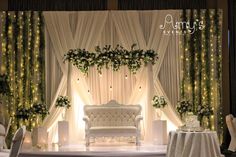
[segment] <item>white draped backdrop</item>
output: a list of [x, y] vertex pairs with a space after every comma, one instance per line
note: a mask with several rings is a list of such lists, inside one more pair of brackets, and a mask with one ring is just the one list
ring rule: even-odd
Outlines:
[[[151, 141], [151, 132], [152, 122], [155, 118], [155, 110], [151, 104], [152, 95], [164, 95], [167, 99], [169, 105], [163, 109], [162, 119], [168, 120], [168, 130], [172, 130], [182, 124], [174, 109], [179, 97], [179, 49], [178, 47], [179, 37], [174, 35], [164, 35], [159, 27], [164, 21], [165, 16], [171, 13], [176, 21], [180, 16], [180, 11], [175, 11], [171, 10], [165, 11], [101, 11], [79, 12], [44, 12], [46, 28], [46, 78], [46, 85], [47, 89], [46, 94], [47, 102], [50, 106], [50, 115], [45, 119], [44, 124], [49, 130], [49, 142], [57, 142], [57, 123], [61, 118], [61, 109], [55, 108], [55, 102], [58, 95], [67, 95], [71, 97], [72, 101], [72, 107], [66, 112], [66, 118], [69, 122], [70, 126], [70, 142], [75, 143], [84, 139], [83, 107], [86, 104], [103, 104], [113, 99], [123, 104], [141, 104], [144, 119], [142, 123], [142, 134], [145, 141]], [[94, 51], [94, 47], [98, 45], [102, 46], [107, 45], [115, 46], [120, 43], [124, 48], [129, 49], [133, 43], [137, 43], [139, 49], [152, 49], [158, 52], [159, 58], [157, 64], [144, 67], [135, 75], [131, 74], [127, 68], [123, 67], [117, 72], [105, 69], [102, 70], [102, 75], [99, 75], [96, 68], [91, 68], [87, 77], [74, 67], [67, 63], [63, 63], [63, 56], [69, 49], [78, 48]]]

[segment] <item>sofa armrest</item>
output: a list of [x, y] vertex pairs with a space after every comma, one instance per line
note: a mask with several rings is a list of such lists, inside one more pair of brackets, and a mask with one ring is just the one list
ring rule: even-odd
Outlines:
[[139, 129], [140, 121], [144, 119], [143, 118], [141, 115], [137, 115], [135, 118], [135, 123], [136, 127], [138, 127]]
[[85, 128], [86, 130], [90, 128], [90, 120], [88, 116], [84, 116], [83, 119], [85, 122]]

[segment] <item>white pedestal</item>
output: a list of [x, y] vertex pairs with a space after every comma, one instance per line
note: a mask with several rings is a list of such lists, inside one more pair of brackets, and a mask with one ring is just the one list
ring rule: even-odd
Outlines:
[[61, 145], [68, 145], [69, 143], [69, 125], [68, 121], [59, 121], [58, 124], [58, 143]]
[[32, 145], [31, 132], [27, 131], [26, 131], [24, 139], [22, 146], [22, 150], [28, 150], [32, 149]]
[[153, 139], [153, 144], [158, 145], [166, 145], [167, 143], [167, 121], [165, 120], [157, 120], [153, 121], [152, 135]]
[[38, 128], [34, 128], [32, 134], [32, 142], [33, 146], [38, 146], [43, 147], [47, 145], [48, 143], [48, 135], [46, 127], [36, 127]]

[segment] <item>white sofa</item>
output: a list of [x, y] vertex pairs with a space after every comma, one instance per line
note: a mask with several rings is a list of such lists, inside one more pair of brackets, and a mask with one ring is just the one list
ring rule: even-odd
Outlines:
[[140, 128], [140, 121], [143, 119], [141, 115], [141, 106], [139, 105], [122, 105], [113, 100], [112, 100], [106, 104], [100, 105], [85, 105], [84, 108], [84, 113], [85, 115], [83, 119], [86, 123], [85, 130], [86, 146], [89, 146], [90, 142], [90, 137], [108, 137], [121, 136], [125, 137], [134, 136], [136, 137], [136, 145], [140, 145], [140, 137], [141, 133]]

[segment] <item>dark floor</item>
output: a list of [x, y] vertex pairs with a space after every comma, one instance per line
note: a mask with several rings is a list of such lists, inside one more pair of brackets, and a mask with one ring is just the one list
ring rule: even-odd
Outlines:
[[223, 152], [221, 153], [225, 155], [225, 157], [236, 157], [236, 152], [232, 152], [227, 150], [223, 150], [225, 151], [221, 151]]

